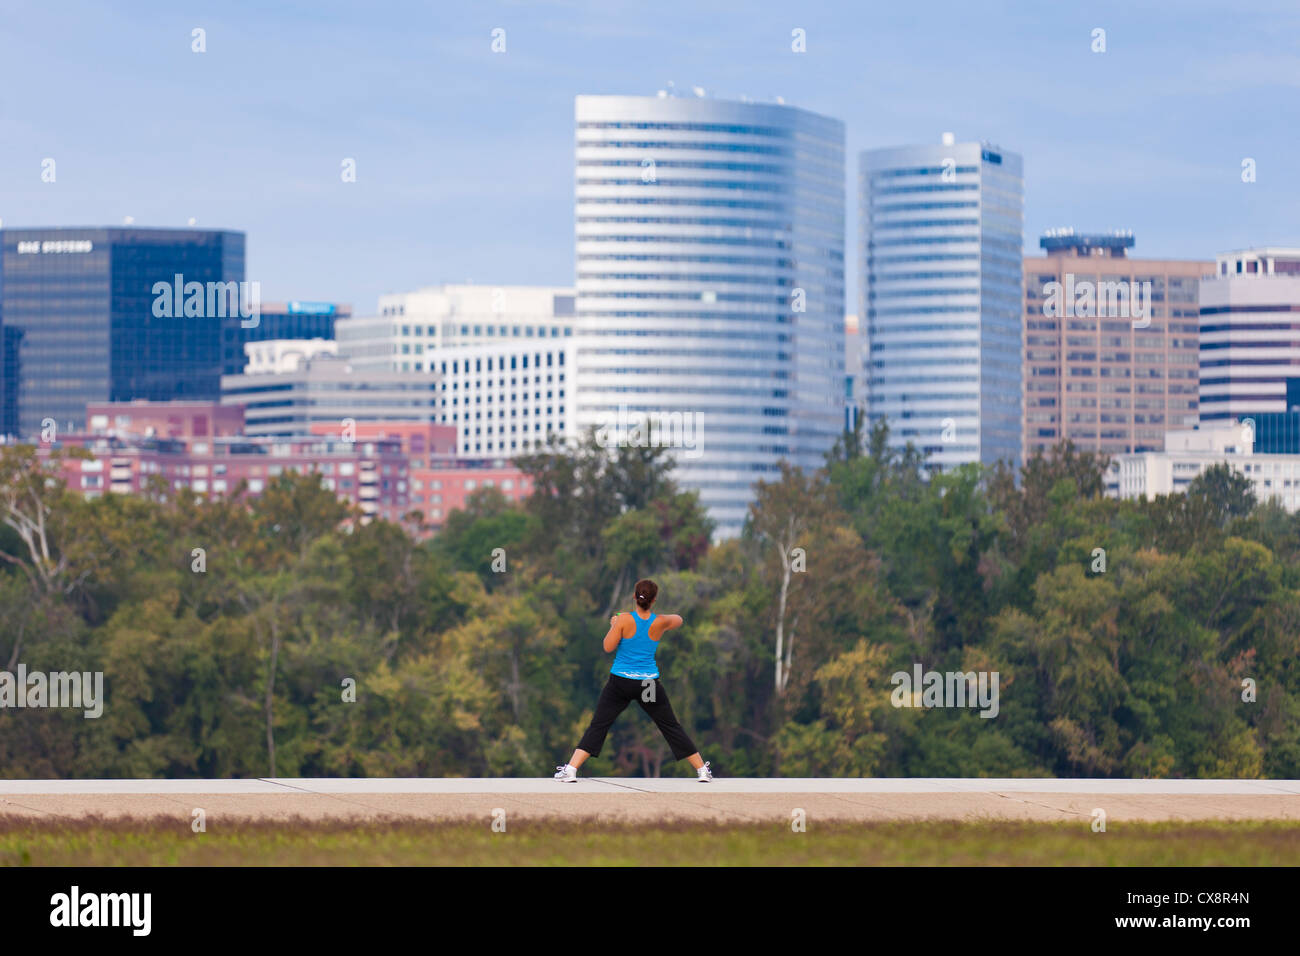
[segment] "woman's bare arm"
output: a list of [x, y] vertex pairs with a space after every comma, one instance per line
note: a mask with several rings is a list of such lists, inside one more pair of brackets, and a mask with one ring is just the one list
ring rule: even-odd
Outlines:
[[656, 641], [662, 638], [663, 634], [672, 629], [682, 626], [683, 620], [680, 615], [672, 614], [663, 614], [657, 616], [655, 621], [652, 627], [650, 637]]
[[603, 648], [605, 652], [614, 652], [623, 638], [624, 620], [625, 614], [619, 614], [612, 617], [610, 627], [603, 641]]

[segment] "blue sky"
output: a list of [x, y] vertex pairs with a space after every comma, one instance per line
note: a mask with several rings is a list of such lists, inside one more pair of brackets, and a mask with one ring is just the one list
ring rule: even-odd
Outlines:
[[[856, 249], [856, 152], [865, 148], [935, 140], [946, 130], [1023, 153], [1026, 172], [1026, 249], [1050, 226], [1135, 230], [1135, 255], [1194, 258], [1249, 244], [1300, 244], [1300, 4], [1289, 2], [946, 2], [711, 2], [707, 0], [376, 3], [132, 0], [130, 4], [0, 2], [0, 218], [5, 226], [136, 224], [235, 228], [248, 234], [248, 278], [261, 282], [263, 299], [331, 299], [369, 314], [379, 293], [439, 282], [570, 284], [573, 280], [573, 97], [579, 93], [652, 94], [669, 82], [726, 97], [774, 98], [842, 119], [847, 124], [848, 256]], [[343, 158], [356, 158], [357, 183], [340, 181]], [[207, 53], [190, 52], [194, 27], [206, 29]], [[791, 53], [791, 30], [806, 30], [807, 53]], [[491, 53], [491, 31], [505, 28], [507, 53]], [[41, 183], [41, 161], [56, 159], [57, 182]], [[1257, 160], [1257, 182], [1240, 181], [1244, 157]], [[1091, 52], [1091, 32], [1106, 29], [1107, 52]], [[848, 307], [857, 287], [850, 268]]]

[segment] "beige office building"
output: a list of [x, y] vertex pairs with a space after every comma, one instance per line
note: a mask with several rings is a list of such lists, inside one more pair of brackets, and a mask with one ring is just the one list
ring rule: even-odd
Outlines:
[[1164, 449], [1165, 431], [1195, 425], [1198, 417], [1198, 291], [1200, 279], [1215, 272], [1212, 261], [1130, 259], [1126, 252], [1135, 243], [1130, 232], [1088, 236], [1061, 229], [1041, 237], [1045, 256], [1024, 258], [1025, 326], [1023, 445], [1025, 459], [1068, 439], [1080, 448], [1114, 455]]

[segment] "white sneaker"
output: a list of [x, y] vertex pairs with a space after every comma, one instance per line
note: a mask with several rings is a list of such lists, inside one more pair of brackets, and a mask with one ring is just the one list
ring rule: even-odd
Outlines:
[[713, 781], [713, 776], [711, 772], [709, 763], [705, 761], [704, 765], [697, 770], [697, 782], [706, 783]]
[[565, 783], [572, 783], [577, 782], [577, 768], [569, 764], [556, 767], [557, 772], [554, 776], [555, 780]]

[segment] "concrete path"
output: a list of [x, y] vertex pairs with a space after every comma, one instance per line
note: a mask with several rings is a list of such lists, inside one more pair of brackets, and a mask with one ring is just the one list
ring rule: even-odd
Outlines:
[[706, 820], [739, 822], [788, 821], [794, 809], [802, 809], [810, 820], [836, 821], [1005, 820], [1088, 821], [1097, 808], [1105, 811], [1108, 821], [1243, 819], [1300, 820], [1300, 780], [1124, 780], [1016, 778], [719, 779], [707, 785], [685, 778], [586, 778], [568, 786], [547, 778], [367, 778], [280, 778], [225, 780], [70, 780], [0, 781], [0, 816], [52, 818], [177, 816], [188, 820], [194, 808], [204, 808], [207, 818], [401, 820], [487, 818], [499, 807], [513, 820], [552, 819], [627, 821]]

